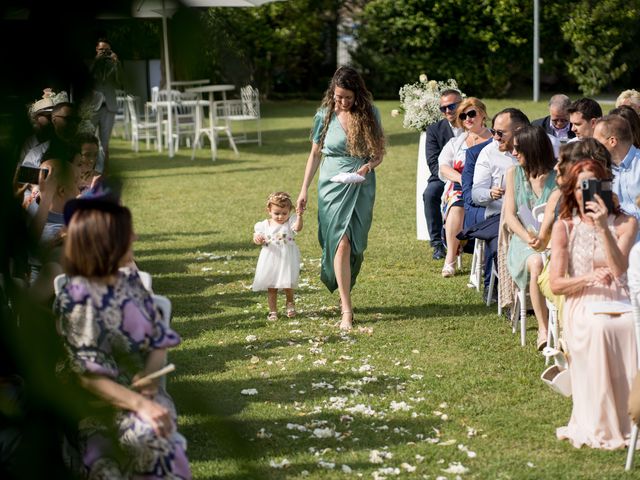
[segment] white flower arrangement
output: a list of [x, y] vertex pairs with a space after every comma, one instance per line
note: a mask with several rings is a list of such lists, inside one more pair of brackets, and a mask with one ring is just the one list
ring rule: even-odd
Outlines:
[[[455, 79], [450, 79], [443, 81], [428, 80], [427, 74], [421, 74], [418, 82], [405, 85], [399, 89], [400, 103], [400, 108], [392, 110], [391, 115], [396, 117], [404, 113], [403, 126], [404, 128], [416, 130], [421, 132], [426, 130], [429, 125], [435, 123], [443, 118], [439, 109], [441, 92], [448, 89], [460, 90]], [[466, 96], [461, 92], [463, 98]]]

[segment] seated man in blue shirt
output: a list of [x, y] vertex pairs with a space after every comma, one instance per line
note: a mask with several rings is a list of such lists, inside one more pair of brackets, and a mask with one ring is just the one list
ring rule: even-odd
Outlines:
[[[593, 137], [605, 146], [611, 155], [612, 163], [612, 170], [614, 177], [611, 190], [618, 196], [621, 208], [624, 212], [640, 220], [640, 210], [636, 203], [636, 199], [640, 193], [640, 150], [632, 144], [632, 138], [631, 129], [627, 120], [620, 115], [606, 115], [597, 121], [594, 130]], [[640, 240], [640, 233], [636, 240]]]

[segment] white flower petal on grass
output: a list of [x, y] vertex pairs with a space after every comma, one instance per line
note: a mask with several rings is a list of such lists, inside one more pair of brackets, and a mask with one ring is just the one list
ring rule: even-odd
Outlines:
[[327, 359], [320, 359], [313, 362], [314, 367], [315, 366], [325, 365], [327, 363]]
[[405, 401], [398, 402], [392, 401], [390, 405], [391, 410], [394, 411], [408, 411], [412, 409], [413, 407], [409, 405], [407, 405]]
[[268, 433], [265, 429], [266, 428], [262, 428], [257, 432], [256, 437], [261, 439], [270, 438], [272, 437], [272, 434]]
[[345, 473], [349, 474], [353, 472], [352, 471], [351, 467], [345, 464], [344, 463], [341, 467], [342, 472]]
[[448, 408], [448, 404], [445, 402], [443, 402], [439, 404], [439, 408], [443, 408], [442, 409]]
[[447, 469], [442, 469], [443, 472], [453, 474], [464, 474], [469, 472], [469, 469], [465, 467], [459, 462], [451, 462], [453, 463], [449, 463], [449, 465]]
[[458, 444], [458, 449], [463, 452], [467, 454], [468, 458], [474, 458], [477, 456], [475, 452], [470, 450], [466, 446], [462, 444]]
[[456, 441], [455, 439], [452, 439], [442, 442], [439, 443], [439, 446], [448, 446], [453, 445], [457, 442]]
[[412, 379], [416, 380], [420, 380], [424, 377], [423, 376], [422, 374], [413, 374], [409, 377]]
[[250, 363], [255, 364], [259, 362], [260, 361], [259, 357], [254, 355], [250, 359]]
[[295, 330], [290, 330], [289, 333], [292, 334], [299, 334], [303, 333], [303, 331], [299, 329], [293, 329]]
[[[399, 468], [395, 467], [382, 467], [377, 470], [378, 475], [388, 475], [397, 476], [401, 473]], [[385, 478], [380, 476], [377, 478]]]
[[335, 467], [335, 463], [323, 461], [324, 460], [320, 460], [318, 463], [318, 466], [322, 468], [329, 469], [334, 469]]
[[307, 430], [307, 428], [303, 425], [295, 424], [291, 423], [287, 423], [286, 428], [289, 430], [296, 430], [302, 432], [306, 432]]
[[535, 466], [532, 462], [527, 462], [527, 467], [532, 468], [536, 467]]
[[276, 460], [270, 460], [269, 465], [274, 468], [279, 469], [287, 468], [290, 464], [289, 460], [286, 458], [279, 462], [274, 461]]
[[415, 472], [417, 467], [411, 465], [407, 463], [402, 463], [401, 466], [403, 469], [410, 473]]
[[476, 436], [477, 432], [477, 430], [471, 427], [467, 426], [467, 437], [470, 438]]
[[241, 392], [242, 395], [246, 395], [250, 396], [255, 395], [258, 393], [257, 389], [253, 388], [249, 388], [251, 389], [243, 389]]
[[333, 385], [323, 381], [322, 382], [314, 383], [312, 383], [312, 389], [327, 389], [331, 390], [335, 388], [334, 387]]
[[334, 437], [335, 433], [336, 433], [333, 429], [329, 428], [317, 428], [313, 430], [313, 436], [317, 438], [329, 438]]
[[393, 454], [391, 452], [375, 450], [375, 449], [370, 451], [369, 458], [369, 462], [378, 464], [379, 463], [383, 463], [385, 459], [389, 459], [393, 458]]
[[202, 267], [201, 271], [206, 272], [212, 271], [214, 269], [211, 267]]
[[416, 453], [415, 458], [418, 463], [422, 463], [424, 461], [425, 457], [421, 455], [417, 454]]
[[369, 406], [367, 406], [363, 404], [358, 404], [353, 407], [346, 408], [346, 410], [350, 413], [360, 413], [367, 416], [372, 416], [376, 414], [375, 410], [374, 410]]
[[257, 340], [257, 336], [255, 335], [247, 335], [245, 338], [246, 342], [250, 343], [255, 341]]

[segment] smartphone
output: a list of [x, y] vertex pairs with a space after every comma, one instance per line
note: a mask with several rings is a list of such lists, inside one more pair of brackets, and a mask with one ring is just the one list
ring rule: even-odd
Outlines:
[[45, 179], [48, 173], [48, 169], [44, 168], [21, 165], [18, 172], [17, 181], [18, 183], [27, 184], [39, 184], [40, 170], [42, 170]]
[[586, 202], [591, 201], [596, 201], [594, 195], [596, 194], [600, 196], [605, 204], [609, 213], [613, 212], [614, 208], [612, 198], [611, 181], [609, 180], [591, 179], [587, 179], [582, 181], [581, 185], [583, 209], [587, 212]]

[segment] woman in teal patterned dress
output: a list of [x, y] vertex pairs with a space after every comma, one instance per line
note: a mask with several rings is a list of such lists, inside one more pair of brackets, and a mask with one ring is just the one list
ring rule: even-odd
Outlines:
[[[320, 108], [315, 115], [312, 133], [312, 147], [307, 162], [302, 186], [297, 202], [297, 211], [300, 215], [307, 206], [308, 188], [319, 166], [318, 195], [318, 237], [322, 248], [321, 279], [330, 291], [339, 290], [342, 312], [340, 328], [347, 331], [352, 327], [353, 315], [350, 292], [360, 270], [372, 220], [376, 181], [374, 169], [383, 161], [385, 140], [378, 111], [372, 104], [372, 97], [359, 73], [350, 67], [340, 67], [335, 73], [325, 94]], [[360, 183], [336, 183], [329, 179], [340, 173], [357, 173], [366, 179]]]
[[537, 231], [532, 230], [531, 226], [523, 225], [517, 211], [526, 208], [530, 210], [547, 202], [551, 193], [556, 187], [555, 161], [552, 144], [544, 129], [538, 126], [526, 126], [514, 133], [513, 154], [517, 159], [519, 164], [507, 171], [504, 210], [504, 221], [513, 233], [509, 245], [507, 255], [507, 267], [511, 276], [521, 291], [526, 290], [528, 278], [530, 273], [529, 291], [532, 304], [538, 324], [537, 349], [542, 350], [546, 344], [548, 324], [548, 313], [544, 296], [540, 290], [537, 280], [543, 268], [542, 258], [532, 247], [537, 245]]

